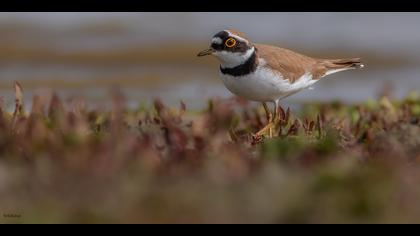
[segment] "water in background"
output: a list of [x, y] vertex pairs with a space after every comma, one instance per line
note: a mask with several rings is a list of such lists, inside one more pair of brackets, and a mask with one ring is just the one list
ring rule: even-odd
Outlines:
[[351, 102], [375, 97], [384, 86], [392, 86], [395, 97], [399, 98], [414, 90], [418, 91], [420, 87], [420, 31], [418, 27], [420, 20], [420, 13], [0, 13], [0, 93], [9, 107], [13, 104], [12, 83], [16, 79], [23, 83], [27, 100], [35, 93], [49, 88], [54, 90], [64, 97], [83, 96], [92, 104], [106, 106], [109, 88], [117, 86], [122, 89], [131, 105], [150, 102], [154, 97], [161, 97], [166, 103], [176, 104], [182, 99], [195, 108], [202, 106], [210, 96], [227, 97], [231, 95], [218, 78], [218, 68], [216, 60], [211, 58], [197, 58], [195, 53], [207, 47], [212, 35], [225, 28], [233, 28], [243, 32], [255, 42], [274, 44], [313, 56], [327, 58], [362, 57], [366, 66], [364, 70], [343, 72], [325, 78], [315, 85], [314, 89], [299, 93], [284, 100], [287, 105], [309, 100], [339, 100]]

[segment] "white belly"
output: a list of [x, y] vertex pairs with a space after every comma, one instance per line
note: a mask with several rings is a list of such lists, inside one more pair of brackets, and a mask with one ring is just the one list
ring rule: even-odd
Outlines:
[[276, 101], [291, 95], [314, 84], [318, 80], [312, 80], [312, 75], [308, 73], [304, 74], [303, 76], [293, 83], [291, 83], [287, 80], [283, 79], [278, 73], [274, 73], [269, 69], [265, 67], [258, 67], [254, 72], [248, 75], [237, 77], [220, 73], [222, 81], [229, 91], [239, 96], [250, 100], [262, 102]]

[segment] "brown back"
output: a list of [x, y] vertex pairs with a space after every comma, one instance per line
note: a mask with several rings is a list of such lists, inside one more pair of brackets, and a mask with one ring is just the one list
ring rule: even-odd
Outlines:
[[328, 70], [343, 69], [361, 68], [362, 65], [359, 58], [345, 59], [317, 59], [291, 51], [291, 50], [273, 46], [261, 44], [254, 44], [257, 50], [257, 57], [263, 57], [266, 62], [268, 67], [277, 71], [286, 79], [293, 83], [301, 77], [305, 72], [310, 72], [315, 80], [320, 78], [325, 75]]
[[299, 79], [301, 76], [307, 72], [312, 72], [313, 67], [317, 64], [317, 60], [307, 56], [294, 52], [290, 50], [273, 46], [261, 44], [254, 44], [257, 50], [257, 57], [263, 57], [266, 62], [268, 67], [275, 70], [279, 71], [284, 78], [289, 80], [292, 83]]

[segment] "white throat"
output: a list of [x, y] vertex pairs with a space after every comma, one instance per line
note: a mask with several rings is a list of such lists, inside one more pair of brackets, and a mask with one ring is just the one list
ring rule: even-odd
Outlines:
[[217, 57], [220, 61], [222, 69], [223, 68], [232, 68], [240, 65], [244, 63], [251, 57], [255, 50], [255, 49], [256, 48], [252, 47], [245, 52], [236, 52], [220, 51], [214, 52], [214, 54], [213, 55]]

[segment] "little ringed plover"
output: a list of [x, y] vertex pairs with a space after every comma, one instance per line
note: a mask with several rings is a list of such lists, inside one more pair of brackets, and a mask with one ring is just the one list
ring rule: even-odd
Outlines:
[[[198, 53], [198, 57], [209, 55], [215, 56], [220, 62], [220, 75], [223, 82], [227, 89], [238, 96], [254, 101], [262, 102], [269, 118], [269, 123], [257, 133], [259, 135], [266, 134], [269, 129], [271, 137], [271, 130], [276, 115], [280, 100], [311, 86], [325, 76], [326, 76], [337, 72], [364, 67], [359, 58], [341, 59], [322, 59], [314, 58], [286, 49], [274, 46], [253, 43], [242, 34], [232, 30], [223, 30], [212, 37], [210, 48]], [[273, 102], [275, 106], [274, 118], [267, 108], [266, 102]]]

